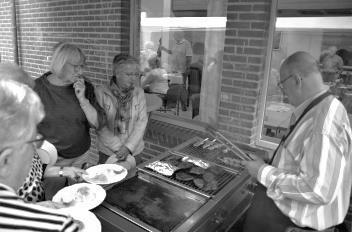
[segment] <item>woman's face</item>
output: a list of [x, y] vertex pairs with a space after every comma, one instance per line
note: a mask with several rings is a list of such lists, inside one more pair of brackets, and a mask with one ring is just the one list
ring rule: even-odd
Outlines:
[[138, 64], [123, 64], [116, 67], [116, 84], [118, 85], [122, 92], [127, 93], [132, 90], [133, 90], [135, 86], [140, 86], [140, 78], [139, 68]]
[[61, 80], [62, 80], [64, 84], [72, 84], [77, 81], [79, 77], [83, 74], [84, 69], [84, 65], [83, 61], [72, 61], [68, 60], [63, 67], [61, 73]]

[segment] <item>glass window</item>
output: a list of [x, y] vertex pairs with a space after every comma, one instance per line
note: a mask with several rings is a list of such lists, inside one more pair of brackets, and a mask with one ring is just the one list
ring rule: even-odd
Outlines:
[[287, 131], [289, 126], [290, 118], [294, 107], [288, 103], [287, 97], [283, 95], [278, 85], [280, 63], [288, 56], [297, 51], [306, 51], [312, 54], [316, 58], [320, 65], [324, 81], [337, 96], [345, 105], [349, 113], [352, 113], [352, 24], [352, 2], [340, 0], [339, 1], [331, 0], [303, 1], [295, 5], [291, 3], [299, 1], [291, 1], [288, 6], [288, 1], [282, 0], [278, 0], [278, 7], [276, 20], [274, 30], [272, 34], [270, 62], [266, 74], [268, 79], [266, 92], [265, 105], [263, 115], [264, 117], [260, 133], [261, 142], [274, 146]]
[[216, 122], [219, 96], [220, 92], [220, 80], [226, 23], [226, 0], [195, 0], [191, 1], [183, 0], [141, 0], [140, 43], [140, 56], [142, 76], [141, 84], [147, 94], [156, 95], [162, 99], [160, 112], [207, 122]]

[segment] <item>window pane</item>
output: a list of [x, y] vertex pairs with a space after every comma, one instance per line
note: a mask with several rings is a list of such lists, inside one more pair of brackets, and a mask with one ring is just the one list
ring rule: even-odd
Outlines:
[[143, 76], [141, 80], [144, 91], [162, 98], [162, 103], [160, 112], [198, 120], [216, 122], [217, 108], [220, 89], [220, 80], [226, 21], [226, 0], [212, 0], [208, 1], [200, 0], [189, 1], [183, 0], [141, 0], [141, 8], [140, 57]]
[[324, 81], [345, 105], [350, 114], [352, 110], [351, 100], [352, 96], [352, 14], [352, 2], [350, 8], [335, 9], [340, 6], [332, 1], [324, 1], [325, 5], [328, 9], [319, 9], [318, 6], [312, 6], [308, 9], [304, 9], [301, 5], [299, 9], [282, 9], [278, 10], [274, 35], [268, 82], [268, 86], [266, 100], [264, 121], [262, 131], [262, 139], [273, 142], [278, 142], [283, 135], [287, 132], [290, 122], [290, 118], [294, 108], [283, 94], [277, 85], [279, 78], [279, 68], [282, 61], [287, 57], [297, 51], [305, 51], [310, 53], [316, 58], [320, 65]]

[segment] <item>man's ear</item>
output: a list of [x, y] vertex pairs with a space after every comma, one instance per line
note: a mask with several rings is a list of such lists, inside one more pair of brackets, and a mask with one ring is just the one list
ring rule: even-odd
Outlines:
[[300, 74], [296, 73], [295, 75], [294, 73], [295, 79], [295, 81], [297, 85], [302, 85], [302, 76], [301, 78]]
[[9, 172], [10, 174], [12, 170], [11, 170], [13, 166], [12, 163], [14, 160], [13, 153], [13, 149], [5, 149], [0, 155], [0, 175], [1, 177], [5, 177], [9, 176]]

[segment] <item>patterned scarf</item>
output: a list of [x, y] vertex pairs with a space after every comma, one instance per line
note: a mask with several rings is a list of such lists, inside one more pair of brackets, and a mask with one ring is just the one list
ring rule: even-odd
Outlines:
[[129, 122], [131, 118], [131, 108], [134, 88], [131, 88], [127, 93], [123, 93], [120, 88], [116, 85], [116, 79], [114, 76], [111, 80], [110, 84], [110, 88], [117, 101], [116, 110], [117, 108], [116, 113], [114, 127], [114, 135], [123, 134], [127, 133], [129, 130]]

